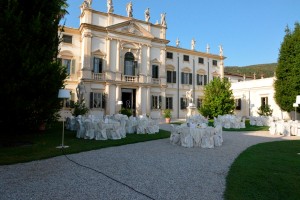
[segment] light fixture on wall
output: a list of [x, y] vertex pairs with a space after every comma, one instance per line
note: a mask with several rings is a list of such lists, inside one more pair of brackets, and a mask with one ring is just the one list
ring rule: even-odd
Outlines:
[[[69, 98], [70, 98], [70, 91], [65, 89], [60, 89], [58, 94], [58, 98], [63, 99], [63, 107], [62, 111], [66, 110], [65, 109], [65, 100]], [[56, 147], [57, 148], [67, 148], [70, 146], [65, 146], [64, 143], [64, 125], [65, 117], [66, 116], [62, 115], [63, 119], [62, 118], [63, 124], [62, 137], [62, 141], [61, 145]]]

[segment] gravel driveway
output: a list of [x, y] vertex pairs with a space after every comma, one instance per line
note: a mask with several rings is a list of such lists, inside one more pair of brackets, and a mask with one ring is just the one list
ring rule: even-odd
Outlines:
[[[6, 200], [19, 199], [99, 199], [103, 200], [118, 199], [126, 199], [130, 200], [135, 199], [204, 199], [221, 199], [225, 188], [225, 178], [230, 166], [236, 157], [249, 146], [259, 143], [264, 142], [286, 139], [299, 139], [299, 137], [282, 137], [269, 135], [268, 132], [223, 132], [224, 142], [222, 146], [213, 149], [191, 148], [186, 148], [170, 144], [168, 139], [164, 139], [153, 141], [108, 148], [75, 154], [68, 155], [69, 158], [81, 164], [86, 165], [128, 185], [141, 193], [135, 191], [124, 185], [112, 180], [105, 176], [93, 170], [82, 167], [68, 160], [65, 156], [61, 156], [49, 159], [20, 164], [4, 166], [0, 166], [0, 199]], [[161, 127], [166, 129], [169, 127]]]

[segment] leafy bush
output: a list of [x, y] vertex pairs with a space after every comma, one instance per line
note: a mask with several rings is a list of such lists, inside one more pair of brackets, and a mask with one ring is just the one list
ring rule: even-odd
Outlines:
[[265, 105], [260, 107], [259, 106], [257, 113], [261, 116], [272, 116], [272, 114], [273, 110], [271, 109], [269, 105]]
[[74, 108], [72, 114], [72, 115], [76, 116], [81, 115], [85, 115], [89, 110], [86, 106], [84, 102], [81, 103], [77, 102], [75, 103], [74, 104]]
[[128, 108], [121, 108], [120, 113], [124, 115], [127, 115], [129, 118], [132, 114], [132, 110]]
[[165, 109], [164, 111], [164, 115], [163, 113], [164, 118], [171, 118], [172, 117], [171, 110], [169, 109]]

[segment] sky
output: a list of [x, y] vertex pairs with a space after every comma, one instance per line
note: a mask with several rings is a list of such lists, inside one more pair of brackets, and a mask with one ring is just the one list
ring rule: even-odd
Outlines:
[[[206, 52], [206, 47], [208, 43], [210, 47], [210, 53], [219, 54], [219, 45], [223, 46], [224, 57], [226, 55], [225, 66], [244, 66], [277, 62], [280, 46], [284, 38], [286, 25], [293, 30], [295, 22], [300, 22], [300, 0], [131, 0], [133, 4], [133, 17], [140, 20], [144, 20], [144, 11], [150, 7], [150, 23], [160, 22], [160, 13], [166, 13], [167, 31], [166, 37], [170, 41], [168, 45], [175, 46], [177, 37], [180, 42], [180, 48], [191, 49], [191, 40], [194, 38], [196, 42], [195, 48], [197, 51]], [[78, 28], [79, 24], [80, 6], [84, 0], [67, 0], [69, 14], [64, 17], [66, 27], [71, 27]], [[116, 14], [126, 16], [126, 5], [130, 0], [113, 0], [114, 12]], [[106, 4], [107, 0], [93, 0], [92, 5], [92, 9], [103, 12], [107, 12]]]

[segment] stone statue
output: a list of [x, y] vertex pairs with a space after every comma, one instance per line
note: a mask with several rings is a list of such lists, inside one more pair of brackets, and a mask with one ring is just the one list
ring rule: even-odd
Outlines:
[[114, 9], [112, 0], [107, 0], [107, 12], [109, 13], [113, 13], [114, 11]]
[[149, 22], [150, 18], [150, 11], [148, 7], [145, 11], [145, 21], [148, 22]]
[[179, 39], [177, 37], [176, 43], [176, 47], [179, 47], [180, 43]]
[[221, 44], [219, 47], [220, 56], [223, 56], [223, 48]]
[[90, 8], [92, 3], [92, 0], [84, 0], [83, 4], [82, 2], [82, 7], [85, 8]]
[[132, 15], [133, 10], [132, 6], [132, 2], [130, 1], [126, 6], [126, 10], [128, 18], [129, 17], [133, 17], [133, 13]]
[[195, 50], [195, 46], [196, 42], [194, 39], [194, 37], [191, 42], [191, 50]]
[[206, 49], [206, 53], [210, 53], [210, 48], [209, 44], [207, 44]]
[[78, 102], [81, 103], [83, 102], [85, 98], [84, 98], [86, 91], [85, 84], [84, 86], [83, 82], [80, 82], [77, 87], [76, 90]]
[[167, 26], [165, 16], [166, 18], [166, 13], [162, 13], [161, 16], [161, 25], [166, 27]]
[[193, 103], [193, 98], [192, 94], [193, 90], [191, 89], [188, 91], [186, 91], [186, 97], [189, 103]]

